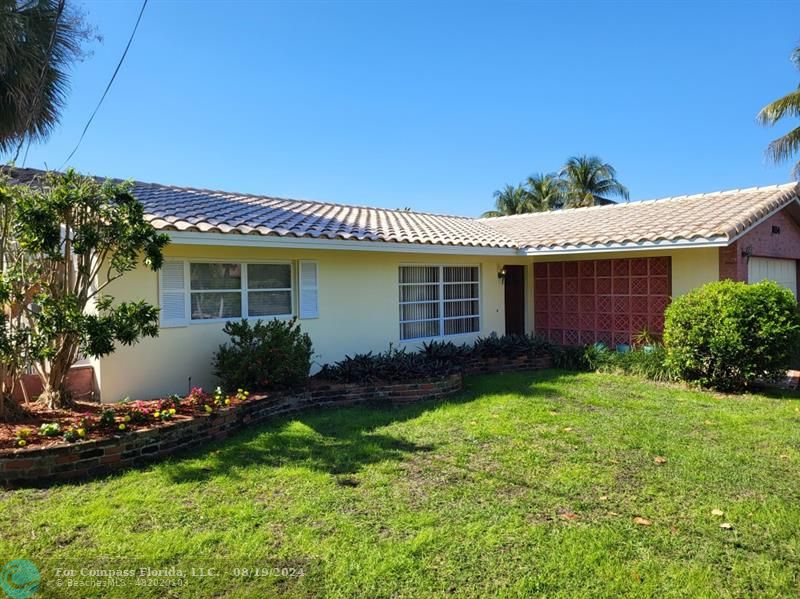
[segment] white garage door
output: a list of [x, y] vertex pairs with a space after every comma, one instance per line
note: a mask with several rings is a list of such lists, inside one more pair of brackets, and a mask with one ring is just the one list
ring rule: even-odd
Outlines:
[[751, 283], [756, 283], [763, 280], [771, 280], [776, 282], [780, 285], [791, 290], [797, 298], [797, 285], [796, 260], [751, 257], [748, 261], [748, 281]]

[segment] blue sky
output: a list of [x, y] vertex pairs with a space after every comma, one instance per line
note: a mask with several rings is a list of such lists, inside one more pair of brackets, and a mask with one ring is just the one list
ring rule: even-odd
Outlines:
[[[788, 58], [800, 38], [800, 3], [671, 3], [251, 2], [185, 2], [151, 0], [127, 60], [71, 165], [82, 172], [199, 187], [469, 215], [491, 208], [493, 191], [535, 172], [556, 170], [570, 154], [597, 154], [613, 164], [635, 200], [788, 181], [791, 167], [767, 165], [762, 152], [769, 141], [791, 125], [772, 130], [758, 126], [753, 117], [764, 104], [796, 87], [800, 78]], [[89, 58], [74, 68], [70, 101], [59, 128], [46, 144], [31, 146], [26, 166], [59, 168], [76, 142], [127, 41], [140, 3], [85, 2], [89, 19], [104, 37]]]

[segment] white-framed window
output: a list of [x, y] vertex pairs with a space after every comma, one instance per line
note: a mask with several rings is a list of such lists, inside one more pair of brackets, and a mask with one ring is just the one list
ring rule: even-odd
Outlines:
[[[256, 262], [167, 260], [160, 272], [161, 326], [178, 326], [193, 322], [208, 322], [242, 318], [260, 318], [289, 317], [295, 314], [295, 271], [293, 262]], [[303, 261], [301, 266], [304, 295], [300, 312], [302, 318], [310, 318], [318, 316], [317, 267], [315, 262]], [[307, 274], [313, 265], [313, 278]]]
[[399, 267], [399, 302], [400, 340], [409, 340], [480, 332], [480, 268], [476, 266], [453, 266], [405, 265]]

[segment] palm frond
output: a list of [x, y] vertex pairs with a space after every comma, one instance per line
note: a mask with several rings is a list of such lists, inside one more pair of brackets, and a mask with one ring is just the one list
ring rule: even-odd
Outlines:
[[68, 68], [84, 56], [83, 46], [86, 41], [97, 37], [93, 29], [86, 25], [83, 14], [72, 5], [64, 8], [59, 0], [41, 0], [34, 2], [19, 2], [15, 0], [0, 0], [0, 71], [3, 75], [0, 79], [0, 153], [12, 149], [24, 139], [39, 140], [46, 138], [57, 124], [69, 91]]
[[545, 211], [557, 209], [563, 207], [565, 200], [565, 194], [566, 188], [564, 180], [554, 173], [541, 174], [541, 173], [529, 176], [526, 182], [527, 192], [532, 211]]
[[785, 116], [800, 116], [800, 88], [775, 101], [762, 108], [757, 117], [758, 122], [763, 125], [773, 125]]
[[789, 159], [795, 154], [800, 153], [800, 126], [785, 135], [771, 142], [768, 147], [766, 152], [769, 158], [776, 163], [785, 161]]
[[628, 189], [617, 180], [616, 169], [610, 164], [605, 162], [597, 156], [585, 156], [570, 157], [560, 172], [560, 176], [565, 177], [567, 190], [566, 194], [568, 207], [581, 207], [594, 205], [600, 201], [612, 201], [609, 197], [620, 197], [627, 200], [629, 196]]

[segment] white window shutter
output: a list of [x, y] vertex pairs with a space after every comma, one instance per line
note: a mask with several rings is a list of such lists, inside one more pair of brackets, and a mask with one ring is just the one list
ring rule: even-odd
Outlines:
[[318, 269], [317, 263], [312, 261], [299, 261], [299, 318], [319, 318]]
[[162, 326], [186, 324], [186, 284], [185, 267], [183, 261], [165, 261], [160, 270], [160, 316]]

